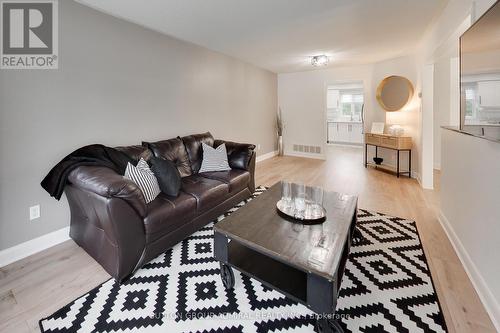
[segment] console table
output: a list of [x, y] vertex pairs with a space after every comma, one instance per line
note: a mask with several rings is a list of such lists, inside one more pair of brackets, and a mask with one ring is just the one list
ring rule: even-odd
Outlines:
[[[383, 169], [387, 169], [396, 172], [397, 177], [403, 174], [407, 174], [411, 179], [411, 158], [412, 138], [403, 136], [395, 136], [387, 134], [379, 134], [365, 133], [365, 168], [369, 165], [374, 165]], [[394, 150], [397, 152], [397, 163], [396, 170], [388, 166], [380, 165], [370, 162], [368, 162], [368, 153], [367, 155], [369, 145], [374, 146], [375, 148], [375, 157], [378, 157], [378, 147]], [[400, 152], [405, 151], [408, 153], [408, 171], [400, 172]]]

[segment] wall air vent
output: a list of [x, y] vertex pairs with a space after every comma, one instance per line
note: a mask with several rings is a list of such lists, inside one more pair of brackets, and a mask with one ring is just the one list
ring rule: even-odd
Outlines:
[[294, 144], [293, 147], [293, 151], [302, 153], [315, 154], [321, 154], [321, 147], [319, 146], [313, 146], [297, 144]]

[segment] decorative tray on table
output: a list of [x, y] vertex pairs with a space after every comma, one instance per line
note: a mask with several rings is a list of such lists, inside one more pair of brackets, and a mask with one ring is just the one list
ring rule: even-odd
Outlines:
[[282, 198], [277, 202], [276, 207], [279, 214], [283, 217], [288, 219], [292, 219], [303, 224], [318, 224], [324, 222], [326, 218], [326, 211], [322, 204], [323, 196], [323, 191], [321, 188], [305, 186], [301, 184], [298, 184], [282, 182]]

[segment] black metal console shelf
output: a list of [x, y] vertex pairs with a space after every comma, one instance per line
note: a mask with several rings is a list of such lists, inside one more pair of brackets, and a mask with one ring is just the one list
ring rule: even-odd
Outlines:
[[[365, 143], [365, 169], [369, 165], [378, 168], [395, 172], [398, 178], [402, 175], [407, 174], [410, 179], [411, 177], [411, 149], [403, 149], [393, 148], [385, 146], [368, 143]], [[397, 151], [397, 165], [395, 169], [392, 167], [384, 165], [378, 165], [372, 162], [368, 162], [368, 145], [375, 147], [375, 157], [378, 157], [378, 147]], [[400, 152], [404, 152], [404, 151], [408, 152], [408, 171], [400, 171]]]

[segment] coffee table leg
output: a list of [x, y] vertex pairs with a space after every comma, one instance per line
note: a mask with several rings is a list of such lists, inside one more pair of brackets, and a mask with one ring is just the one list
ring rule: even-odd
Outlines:
[[317, 319], [316, 325], [318, 333], [329, 333], [333, 332], [328, 320], [324, 318], [320, 318], [322, 319]]
[[220, 233], [216, 232], [214, 234], [214, 253], [215, 259], [219, 260], [220, 264], [220, 273], [223, 284], [226, 289], [231, 289], [234, 287], [235, 281], [233, 270], [230, 266], [226, 264], [228, 260], [228, 240], [226, 236]]
[[227, 290], [231, 289], [234, 287], [235, 281], [234, 274], [232, 268], [226, 264], [220, 263], [220, 271], [221, 277], [223, 284], [226, 289]]
[[337, 320], [333, 319], [330, 322], [330, 323], [333, 327], [334, 328], [334, 332], [343, 333], [344, 333], [343, 329], [340, 325]]
[[317, 330], [320, 333], [344, 333], [343, 329], [342, 328], [338, 322], [334, 319], [333, 319], [322, 318], [318, 319], [316, 324]]
[[318, 333], [324, 333], [343, 332], [338, 323], [334, 322], [333, 317], [336, 306], [336, 295], [337, 295], [335, 282], [316, 275], [312, 273], [309, 273], [307, 283], [307, 304], [310, 309], [319, 315], [316, 324]]

